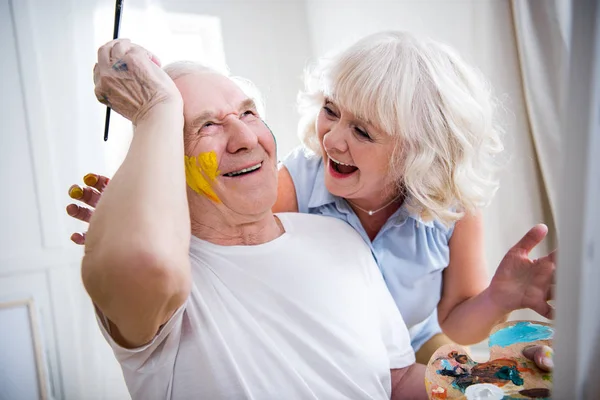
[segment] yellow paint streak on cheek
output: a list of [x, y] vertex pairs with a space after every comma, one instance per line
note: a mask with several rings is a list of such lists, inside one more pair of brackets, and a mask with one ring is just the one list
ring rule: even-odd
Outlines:
[[198, 194], [204, 195], [216, 203], [220, 203], [220, 200], [214, 191], [211, 184], [216, 178], [219, 175], [217, 157], [215, 152], [200, 153], [197, 157], [192, 157], [184, 156], [185, 163], [186, 181], [188, 186]]

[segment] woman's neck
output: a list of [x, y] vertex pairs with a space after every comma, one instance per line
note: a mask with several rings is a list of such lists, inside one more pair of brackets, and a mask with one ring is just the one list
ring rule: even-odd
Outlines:
[[385, 199], [385, 202], [362, 199], [347, 199], [347, 201], [357, 216], [371, 241], [373, 241], [381, 229], [387, 221], [401, 206], [403, 202], [403, 196], [397, 194], [397, 196]]

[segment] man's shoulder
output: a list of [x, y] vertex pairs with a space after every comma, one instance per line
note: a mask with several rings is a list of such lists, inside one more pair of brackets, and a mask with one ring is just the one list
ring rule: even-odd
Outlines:
[[277, 216], [284, 220], [284, 226], [290, 226], [296, 234], [308, 234], [315, 237], [323, 235], [339, 239], [356, 240], [363, 241], [359, 234], [346, 222], [334, 217], [315, 214], [301, 213], [278, 213]]

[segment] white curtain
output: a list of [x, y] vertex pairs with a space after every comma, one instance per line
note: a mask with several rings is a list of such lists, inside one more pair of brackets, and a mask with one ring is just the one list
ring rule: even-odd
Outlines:
[[556, 363], [553, 398], [588, 399], [597, 398], [600, 385], [597, 365], [600, 354], [600, 313], [598, 309], [600, 294], [598, 287], [600, 280], [600, 235], [598, 229], [600, 218], [598, 207], [600, 203], [600, 108], [600, 5], [597, 0], [579, 0], [573, 3], [569, 62], [568, 81], [562, 119], [562, 133], [564, 138], [560, 204], [558, 219], [560, 230], [560, 246], [557, 278], [556, 331], [555, 341]]
[[555, 221], [558, 203], [561, 149], [561, 140], [560, 121], [568, 52], [570, 15], [570, 3], [565, 0], [512, 0], [512, 10], [522, 83], [530, 131], [532, 135], [536, 158], [541, 172], [544, 189], [553, 221]]

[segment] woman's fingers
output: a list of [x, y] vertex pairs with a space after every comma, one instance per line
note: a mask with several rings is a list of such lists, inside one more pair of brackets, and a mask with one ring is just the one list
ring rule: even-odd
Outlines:
[[94, 188], [100, 192], [103, 192], [107, 186], [110, 180], [109, 178], [104, 176], [92, 173], [87, 173], [83, 178], [83, 180], [86, 185]]
[[85, 233], [73, 233], [70, 238], [74, 243], [80, 245], [84, 245], [85, 243]]
[[546, 298], [547, 301], [556, 299], [555, 298], [556, 286], [556, 284], [551, 284], [548, 288]]
[[97, 204], [101, 196], [98, 191], [91, 187], [83, 187], [83, 188], [78, 185], [72, 185], [69, 189], [68, 194], [72, 199], [80, 201], [92, 207], [96, 207]]
[[[73, 185], [69, 188], [68, 193], [71, 198], [82, 202], [91, 207], [95, 208], [101, 197], [101, 193], [105, 190], [110, 180], [110, 179], [104, 176], [90, 173], [83, 177], [83, 180], [87, 187], [81, 187], [78, 185]], [[84, 222], [89, 222], [93, 213], [92, 209], [74, 204], [70, 204], [66, 207], [66, 211], [69, 216]]]
[[74, 204], [69, 204], [66, 208], [67, 214], [72, 217], [81, 221], [89, 223], [90, 220], [93, 213], [91, 209]]
[[[81, 187], [78, 185], [72, 185], [68, 192], [70, 197], [74, 199], [82, 202], [92, 207], [96, 206], [103, 192], [107, 186], [110, 180], [108, 177], [92, 173], [88, 173], [82, 178], [87, 187]], [[72, 203], [66, 206], [66, 210], [67, 214], [72, 217], [81, 221], [89, 223], [94, 211], [92, 209]], [[69, 239], [79, 245], [85, 244], [85, 233], [73, 233]]]

